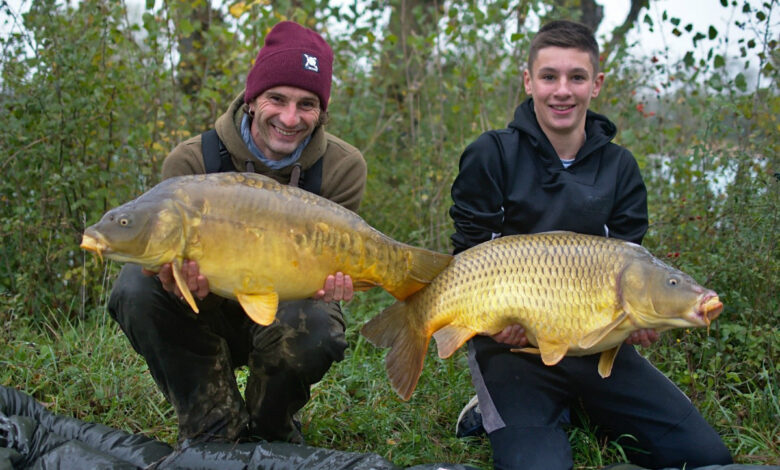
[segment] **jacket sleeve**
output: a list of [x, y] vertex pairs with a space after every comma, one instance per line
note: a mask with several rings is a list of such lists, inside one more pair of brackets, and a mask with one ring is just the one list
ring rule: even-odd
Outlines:
[[203, 174], [206, 172], [201, 145], [201, 137], [199, 135], [178, 144], [166, 157], [163, 162], [162, 171], [162, 179], [167, 179], [175, 176], [179, 176], [197, 174]]
[[504, 213], [503, 208], [503, 179], [501, 161], [501, 149], [496, 136], [490, 133], [484, 133], [465, 149], [460, 159], [459, 172], [454, 181], [451, 190], [452, 204], [449, 213], [454, 223], [455, 232], [451, 237], [455, 254], [493, 238], [494, 234], [501, 232]]
[[616, 183], [615, 204], [607, 225], [609, 232], [609, 236], [626, 240], [640, 244], [648, 228], [647, 191], [636, 160], [629, 151], [624, 150], [621, 156], [618, 178]]

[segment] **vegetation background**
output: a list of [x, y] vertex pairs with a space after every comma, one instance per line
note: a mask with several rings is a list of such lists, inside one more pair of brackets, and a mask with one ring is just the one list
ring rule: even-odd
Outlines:
[[[77, 248], [82, 231], [108, 209], [133, 198], [159, 181], [161, 161], [177, 142], [209, 128], [243, 86], [245, 74], [271, 25], [288, 18], [322, 31], [337, 51], [329, 130], [361, 148], [369, 164], [368, 188], [360, 213], [370, 224], [399, 240], [441, 251], [449, 251], [449, 191], [463, 147], [486, 129], [504, 127], [524, 95], [520, 78], [530, 36], [542, 20], [575, 18], [597, 28], [605, 11], [595, 0], [475, 0], [467, 2], [404, 0], [338, 2], [325, 0], [251, 0], [209, 4], [202, 0], [133, 3], [129, 0], [38, 0], [15, 7], [1, 0], [0, 129], [0, 384], [27, 391], [53, 411], [175, 443], [176, 418], [149, 376], [146, 366], [105, 312], [105, 301], [119, 266], [100, 263]], [[710, 331], [674, 330], [642, 352], [687, 393], [722, 436], [738, 462], [780, 464], [779, 265], [780, 198], [777, 0], [710, 0], [698, 2], [732, 17], [727, 30], [717, 25], [699, 28], [688, 18], [673, 17], [654, 1], [633, 0], [626, 20], [601, 38], [607, 82], [593, 108], [613, 118], [620, 130], [617, 141], [634, 152], [649, 186], [651, 223], [645, 246], [719, 293], [727, 306]], [[379, 454], [402, 466], [442, 460], [489, 467], [490, 451], [486, 439], [457, 440], [453, 434], [457, 414], [473, 393], [463, 350], [447, 361], [430, 354], [419, 386], [410, 403], [399, 401], [389, 387], [383, 367], [383, 352], [371, 347], [356, 333], [363, 322], [392, 302], [387, 294], [371, 291], [346, 305], [350, 347], [346, 360], [332, 368], [301, 415], [310, 445]], [[621, 460], [622, 448], [605, 440], [592, 428], [571, 430], [577, 468], [594, 468]], [[680, 60], [661, 42], [650, 56], [634, 54], [629, 33], [642, 25], [690, 47]]]

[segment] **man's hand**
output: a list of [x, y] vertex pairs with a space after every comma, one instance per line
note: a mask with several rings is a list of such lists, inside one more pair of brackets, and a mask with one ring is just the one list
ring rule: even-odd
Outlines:
[[632, 333], [629, 337], [625, 340], [626, 344], [635, 345], [640, 344], [645, 347], [649, 346], [653, 343], [659, 340], [660, 334], [656, 331], [652, 329], [642, 329]]
[[[207, 296], [210, 291], [208, 281], [206, 277], [199, 273], [199, 268], [196, 261], [188, 260], [184, 260], [182, 267], [182, 274], [187, 285], [190, 290], [197, 298], [201, 300]], [[181, 298], [182, 294], [175, 281], [171, 264], [167, 263], [162, 265], [158, 273], [144, 269], [141, 270], [145, 275], [150, 276], [157, 275], [162, 285], [163, 289]]]
[[323, 300], [327, 302], [336, 301], [348, 301], [352, 299], [354, 292], [351, 276], [338, 272], [334, 275], [329, 275], [325, 281], [324, 287], [313, 295], [313, 298], [317, 300]]
[[507, 344], [518, 347], [526, 346], [528, 343], [524, 328], [518, 324], [512, 325], [505, 328], [500, 332], [491, 336], [496, 342]]

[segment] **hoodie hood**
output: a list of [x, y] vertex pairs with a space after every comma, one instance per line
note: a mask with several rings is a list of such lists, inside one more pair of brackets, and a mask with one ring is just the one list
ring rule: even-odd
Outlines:
[[[540, 158], [554, 162], [558, 162], [559, 158], [552, 145], [538, 123], [534, 110], [533, 99], [529, 98], [516, 108], [513, 120], [507, 125], [511, 129], [515, 129], [527, 136], [532, 146], [538, 150]], [[617, 134], [617, 127], [606, 116], [587, 110], [585, 127], [586, 133], [586, 141], [575, 156], [575, 164], [597, 149], [611, 142]]]

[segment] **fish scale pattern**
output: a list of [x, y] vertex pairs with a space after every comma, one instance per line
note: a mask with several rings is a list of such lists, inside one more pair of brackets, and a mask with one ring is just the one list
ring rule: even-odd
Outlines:
[[406, 299], [390, 306], [367, 322], [360, 331], [374, 346], [391, 348], [386, 357], [388, 377], [394, 389], [402, 399], [409, 400], [421, 373], [431, 336], [435, 337], [440, 358], [447, 358], [476, 334], [495, 334], [512, 324], [523, 324], [532, 347], [519, 348], [519, 351], [540, 354], [543, 363], [552, 367], [565, 356], [601, 353], [597, 372], [602, 378], [610, 375], [617, 350], [631, 332], [644, 328], [667, 329], [671, 328], [708, 326], [722, 311], [723, 306], [715, 292], [699, 285], [689, 276], [663, 263], [639, 245], [619, 240], [567, 232], [550, 232], [541, 234], [507, 236], [481, 244], [462, 252], [427, 286]]
[[448, 323], [472, 328], [479, 332], [493, 334], [511, 324], [520, 323], [525, 325], [531, 337], [541, 336], [567, 343], [575, 342], [583, 333], [608, 324], [622, 311], [618, 297], [617, 279], [631, 246], [624, 243], [611, 243], [578, 235], [541, 234], [534, 236], [525, 236], [523, 244], [509, 237], [475, 247], [460, 254], [446, 270], [425, 290], [415, 300], [424, 304], [419, 307], [420, 311], [437, 312], [432, 322], [437, 328]]

